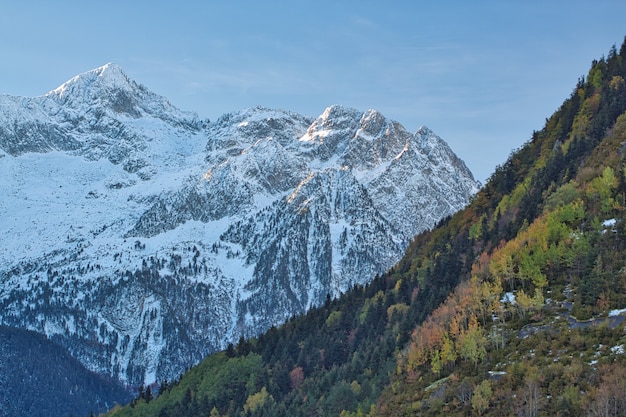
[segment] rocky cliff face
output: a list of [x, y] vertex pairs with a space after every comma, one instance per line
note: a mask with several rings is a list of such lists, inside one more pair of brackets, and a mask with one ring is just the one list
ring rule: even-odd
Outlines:
[[4, 237], [0, 263], [0, 323], [44, 333], [91, 369], [133, 385], [172, 378], [209, 353], [243, 336], [254, 335], [356, 284], [364, 284], [399, 260], [411, 237], [464, 206], [478, 187], [470, 172], [441, 139], [424, 127], [414, 134], [374, 110], [363, 112], [338, 106], [329, 107], [316, 120], [285, 111], [257, 108], [226, 114], [211, 124], [181, 110], [128, 78], [120, 68], [111, 64], [78, 76], [44, 96], [31, 98], [0, 96], [0, 194], [0, 231]]

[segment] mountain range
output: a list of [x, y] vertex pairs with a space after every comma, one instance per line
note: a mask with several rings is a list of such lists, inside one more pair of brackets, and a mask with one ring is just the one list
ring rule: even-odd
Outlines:
[[298, 416], [321, 415], [348, 417], [369, 416], [624, 416], [626, 408], [626, 161], [626, 40], [619, 50], [614, 46], [607, 56], [593, 62], [586, 77], [581, 77], [561, 106], [496, 170], [468, 206], [414, 237], [400, 261], [366, 285], [358, 285], [279, 326], [209, 356], [177, 380], [161, 386], [158, 396], [140, 394], [130, 406], [118, 408], [107, 414], [114, 417], [163, 416]]
[[384, 273], [400, 259], [413, 237], [467, 205], [479, 186], [466, 166], [436, 134], [424, 127], [413, 133], [373, 109], [364, 112], [335, 105], [316, 118], [260, 107], [225, 114], [213, 122], [175, 108], [170, 102], [129, 78], [118, 65], [110, 64], [75, 77], [39, 98], [0, 95], [0, 227], [3, 240], [0, 256], [0, 324], [36, 332], [65, 349], [91, 371], [134, 388], [172, 379], [210, 353], [274, 327]]

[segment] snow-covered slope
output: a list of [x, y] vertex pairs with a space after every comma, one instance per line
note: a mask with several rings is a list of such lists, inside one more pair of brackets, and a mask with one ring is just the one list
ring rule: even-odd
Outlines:
[[257, 107], [225, 115], [212, 123], [175, 108], [168, 101], [129, 79], [119, 67], [110, 64], [76, 77], [44, 96], [31, 98], [0, 96], [0, 232], [3, 237], [0, 255], [0, 323], [41, 332], [62, 345], [89, 368], [133, 385], [174, 377], [207, 354], [245, 336], [256, 334], [357, 284], [363, 284], [393, 265], [401, 256], [412, 236], [464, 206], [478, 187], [470, 172], [441, 139], [424, 127], [414, 134], [374, 110], [364, 112], [333, 105], [315, 120], [285, 111]]

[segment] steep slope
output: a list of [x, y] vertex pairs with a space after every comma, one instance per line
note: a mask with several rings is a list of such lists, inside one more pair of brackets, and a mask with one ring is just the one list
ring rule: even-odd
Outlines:
[[469, 235], [478, 256], [468, 277], [423, 324], [414, 329], [409, 346], [400, 354], [397, 378], [384, 394], [376, 411], [376, 415], [450, 414], [513, 415], [622, 415], [626, 405], [623, 377], [626, 373], [624, 323], [626, 319], [625, 247], [626, 187], [624, 148], [626, 141], [626, 39], [619, 53], [613, 46], [607, 58], [594, 62], [586, 79], [581, 79], [571, 96], [547, 122], [543, 130], [534, 133], [531, 141], [512, 155], [505, 165], [499, 168], [468, 210], [473, 212]]
[[626, 220], [623, 145], [626, 139], [626, 41], [619, 53], [613, 48], [607, 59], [594, 62], [586, 80], [581, 80], [572, 94], [538, 132], [503, 164], [467, 208], [441, 221], [435, 229], [418, 235], [398, 264], [366, 286], [358, 287], [283, 325], [207, 358], [150, 402], [141, 401], [132, 408], [117, 409], [111, 416], [186, 415], [392, 415], [620, 415], [626, 402], [624, 384], [626, 365], [624, 332]]
[[132, 398], [131, 393], [115, 383], [87, 370], [78, 361], [57, 345], [47, 340], [41, 335], [33, 332], [0, 326], [0, 391], [0, 416], [7, 417], [22, 415], [49, 417], [53, 416], [64, 417], [71, 415], [87, 416], [90, 412], [99, 413], [107, 411], [117, 403], [128, 403]]
[[0, 231], [6, 237], [0, 256], [0, 323], [44, 333], [91, 369], [135, 387], [175, 377], [208, 354], [241, 338], [255, 335], [358, 284], [364, 284], [396, 263], [415, 233], [432, 227], [440, 218], [464, 207], [478, 187], [470, 172], [441, 139], [424, 127], [414, 134], [374, 110], [364, 112], [333, 105], [315, 120], [289, 112], [258, 107], [224, 115], [212, 124], [175, 108], [166, 100], [129, 79], [119, 67], [111, 64], [78, 76], [42, 97], [24, 98], [4, 96], [0, 119], [0, 193]]

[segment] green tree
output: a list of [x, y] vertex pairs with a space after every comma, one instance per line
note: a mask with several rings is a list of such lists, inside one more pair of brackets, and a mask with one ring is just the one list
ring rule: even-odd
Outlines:
[[475, 389], [471, 400], [471, 404], [473, 409], [481, 416], [488, 408], [493, 394], [491, 384], [489, 380], [483, 380]]
[[434, 374], [439, 375], [443, 367], [440, 351], [437, 349], [438, 350], [434, 350], [432, 355], [431, 362], [431, 369]]
[[452, 340], [446, 335], [444, 335], [441, 350], [441, 362], [444, 367], [449, 365], [455, 362], [457, 358], [457, 354], [454, 348], [454, 344]]
[[483, 333], [483, 329], [479, 327], [474, 316], [470, 317], [470, 323], [466, 331], [461, 332], [457, 341], [457, 351], [460, 356], [467, 360], [469, 360], [476, 366], [486, 355], [486, 338]]
[[264, 385], [260, 391], [256, 393], [249, 396], [246, 401], [243, 408], [246, 413], [248, 412], [253, 413], [267, 404], [274, 402], [273, 398], [267, 391], [266, 387]]

